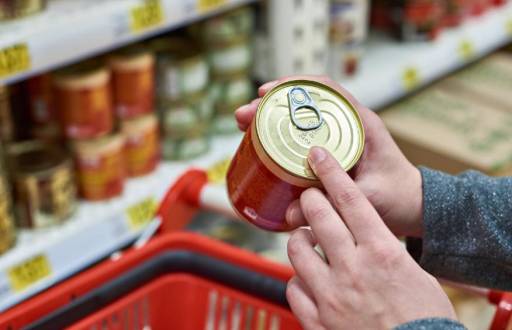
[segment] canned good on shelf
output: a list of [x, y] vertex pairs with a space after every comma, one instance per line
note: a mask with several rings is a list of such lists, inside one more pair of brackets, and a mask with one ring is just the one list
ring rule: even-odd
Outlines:
[[164, 136], [179, 138], [192, 134], [203, 129], [207, 121], [211, 119], [213, 112], [213, 104], [211, 99], [208, 94], [202, 94], [194, 99], [190, 98], [185, 102], [169, 102], [163, 107], [161, 109], [163, 132]]
[[65, 136], [72, 139], [86, 139], [99, 137], [108, 134], [113, 129], [113, 115], [110, 86], [110, 80], [111, 76], [110, 71], [102, 65], [94, 62], [88, 62], [83, 64], [77, 65], [64, 70], [57, 74], [54, 81], [55, 89], [55, 101], [61, 123]]
[[250, 101], [253, 96], [253, 84], [247, 72], [245, 72], [238, 76], [230, 77], [226, 79], [216, 78], [212, 83], [209, 90], [210, 96], [214, 102], [215, 112], [218, 113], [232, 113], [237, 107]]
[[445, 0], [445, 14], [443, 20], [443, 25], [451, 27], [459, 25], [469, 14], [469, 8], [466, 0]]
[[225, 77], [231, 75], [238, 75], [242, 72], [246, 72], [250, 69], [252, 58], [252, 53], [251, 44], [248, 38], [243, 36], [221, 47], [216, 47], [209, 49], [209, 59], [212, 71], [214, 76], [220, 76]]
[[227, 114], [219, 113], [221, 114], [216, 114], [212, 121], [210, 129], [212, 133], [217, 134], [230, 134], [240, 132], [235, 118], [233, 113]]
[[445, 8], [443, 0], [414, 0], [403, 3], [398, 2], [392, 6], [390, 16], [392, 20], [395, 32], [400, 39], [407, 41], [421, 41], [434, 39], [438, 34], [442, 28]]
[[27, 80], [26, 84], [29, 98], [29, 107], [32, 123], [42, 125], [54, 122], [56, 119], [55, 111], [53, 102], [52, 79], [50, 74], [46, 73], [34, 77]]
[[61, 128], [59, 124], [55, 122], [45, 124], [37, 125], [33, 125], [31, 128], [31, 137], [35, 139], [43, 141], [49, 143], [55, 143], [60, 144], [63, 140]]
[[339, 0], [331, 2], [330, 10], [330, 32], [329, 63], [330, 71], [336, 79], [341, 79], [355, 74], [362, 52], [362, 45], [367, 36], [368, 26], [368, 1], [354, 1]]
[[157, 74], [156, 74], [158, 98], [170, 101], [182, 100], [192, 95], [202, 93], [207, 86], [209, 81], [209, 67], [206, 59], [190, 40], [181, 38], [160, 38], [150, 44], [157, 54]]
[[14, 139], [15, 129], [11, 111], [11, 105], [10, 100], [9, 87], [0, 85], [0, 141], [10, 141]]
[[125, 163], [128, 176], [138, 176], [147, 174], [153, 171], [156, 167], [158, 163], [160, 155], [159, 137], [158, 130], [158, 121], [155, 115], [146, 115], [138, 118], [124, 121], [121, 124], [121, 129], [126, 140], [125, 149]]
[[38, 13], [42, 11], [46, 8], [47, 0], [0, 0], [0, 20], [16, 19], [25, 17], [34, 14]]
[[11, 247], [12, 247], [16, 239], [16, 233], [15, 229], [12, 205], [11, 192], [10, 187], [9, 189], [7, 178], [3, 172], [0, 176], [0, 254], [6, 251]]
[[208, 136], [205, 131], [200, 134], [194, 134], [195, 136], [186, 137], [180, 138], [170, 138], [166, 137], [162, 142], [162, 154], [165, 159], [170, 160], [183, 160], [187, 159], [194, 158], [201, 155], [206, 153], [210, 149], [210, 144]]
[[302, 80], [295, 80], [280, 84], [267, 93], [260, 103], [254, 120], [245, 135], [230, 165], [227, 176], [228, 195], [235, 210], [242, 218], [264, 229], [275, 231], [290, 230], [285, 220], [286, 210], [291, 202], [299, 198], [301, 193], [309, 187], [322, 185], [307, 164], [307, 157], [310, 147], [321, 146], [330, 151], [344, 169], [348, 170], [357, 163], [363, 151], [364, 145], [364, 135], [363, 126], [356, 108], [348, 98], [327, 86], [314, 81]]
[[84, 199], [94, 201], [110, 199], [121, 194], [124, 186], [125, 172], [125, 165], [124, 152], [125, 140], [123, 136], [118, 134], [101, 137], [96, 139], [79, 141], [74, 142], [73, 147], [80, 193]]
[[153, 112], [155, 88], [154, 81], [155, 57], [151, 52], [140, 47], [129, 47], [111, 56], [109, 61], [112, 72], [114, 105], [117, 116], [122, 119], [129, 119], [141, 115]]
[[242, 35], [249, 35], [253, 33], [254, 21], [255, 21], [254, 10], [250, 7], [244, 7], [237, 9], [223, 15], [211, 18], [202, 23], [200, 27], [196, 26], [200, 31], [202, 41], [208, 45], [219, 46], [228, 43], [228, 44]]
[[71, 216], [76, 206], [76, 190], [71, 160], [68, 154], [62, 149], [40, 141], [27, 141], [9, 145], [7, 152], [8, 167], [11, 175], [15, 193], [16, 213], [20, 227], [40, 228], [59, 224]]

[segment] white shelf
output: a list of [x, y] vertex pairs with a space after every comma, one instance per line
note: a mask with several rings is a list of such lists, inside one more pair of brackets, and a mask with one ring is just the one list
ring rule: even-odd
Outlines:
[[[162, 162], [155, 172], [142, 178], [128, 180], [123, 195], [108, 202], [86, 203], [81, 203], [75, 215], [62, 226], [39, 231], [24, 230], [19, 233], [17, 246], [0, 257], [0, 312], [37, 293], [101, 259], [106, 257], [135, 240], [143, 229], [134, 230], [130, 227], [125, 213], [127, 208], [149, 197], [160, 200], [178, 177], [191, 167], [207, 168], [215, 163], [233, 155], [241, 139], [241, 134], [230, 136], [214, 138], [209, 153], [195, 160], [175, 162]], [[43, 255], [50, 265], [51, 274], [35, 282], [22, 291], [16, 292], [7, 274], [13, 266], [20, 265], [38, 255]]]
[[341, 81], [342, 85], [353, 93], [355, 97], [365, 105], [373, 109], [378, 109], [435, 80], [509, 43], [512, 39], [512, 2], [503, 7], [491, 10], [480, 17], [472, 18], [459, 27], [445, 30], [434, 42], [400, 43], [381, 36], [372, 35], [363, 55], [360, 70], [354, 78]]
[[222, 0], [218, 1], [196, 0], [156, 0], [160, 5], [163, 18], [159, 24], [148, 24], [147, 28], [134, 32], [131, 24], [133, 10], [144, 4], [144, 0], [50, 0], [46, 12], [23, 19], [5, 23], [0, 23], [0, 52], [15, 45], [22, 45], [27, 46], [30, 59], [30, 65], [20, 71], [7, 74], [0, 69], [0, 83], [11, 83], [41, 72], [84, 59], [96, 54], [172, 29], [243, 4], [254, 2], [256, 0]]

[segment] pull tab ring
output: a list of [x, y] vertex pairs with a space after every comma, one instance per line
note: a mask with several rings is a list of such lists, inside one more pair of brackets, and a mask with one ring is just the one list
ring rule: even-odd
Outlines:
[[[313, 130], [319, 128], [323, 123], [323, 118], [321, 113], [315, 104], [312, 98], [309, 94], [304, 88], [300, 87], [293, 87], [288, 93], [289, 106], [290, 110], [291, 120], [294, 125], [298, 128], [302, 130]], [[296, 118], [296, 112], [304, 108], [310, 109], [314, 111], [318, 119], [318, 122], [314, 124], [306, 126], [302, 125]]]

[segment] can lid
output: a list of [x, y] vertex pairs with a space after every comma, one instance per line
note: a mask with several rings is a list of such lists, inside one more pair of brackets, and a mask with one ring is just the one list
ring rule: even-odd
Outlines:
[[7, 159], [8, 168], [13, 172], [15, 176], [22, 176], [29, 175], [42, 176], [51, 175], [58, 167], [70, 165], [70, 159], [68, 154], [62, 149], [56, 146], [44, 143], [44, 142], [33, 140], [10, 144], [7, 149]]
[[314, 146], [321, 146], [328, 150], [338, 161], [345, 170], [352, 168], [360, 158], [364, 148], [364, 129], [360, 118], [354, 105], [350, 103], [348, 99], [333, 89], [318, 82], [306, 80], [295, 80], [283, 83], [268, 92], [259, 104], [254, 126], [255, 132], [265, 152], [278, 166], [294, 176], [312, 180], [317, 180], [307, 161], [307, 156], [310, 148]]

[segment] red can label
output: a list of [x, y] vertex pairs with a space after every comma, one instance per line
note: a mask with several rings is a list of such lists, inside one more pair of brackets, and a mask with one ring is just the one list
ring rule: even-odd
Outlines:
[[134, 134], [126, 136], [126, 143], [125, 147], [126, 163], [127, 172], [128, 176], [139, 176], [147, 174], [154, 170], [160, 158], [159, 145], [159, 140], [158, 127], [154, 126], [144, 131]]
[[154, 82], [153, 65], [146, 68], [135, 70], [120, 70], [114, 71], [113, 77], [114, 87], [114, 95], [116, 115], [122, 119], [134, 118], [134, 117], [153, 112], [154, 100]]

